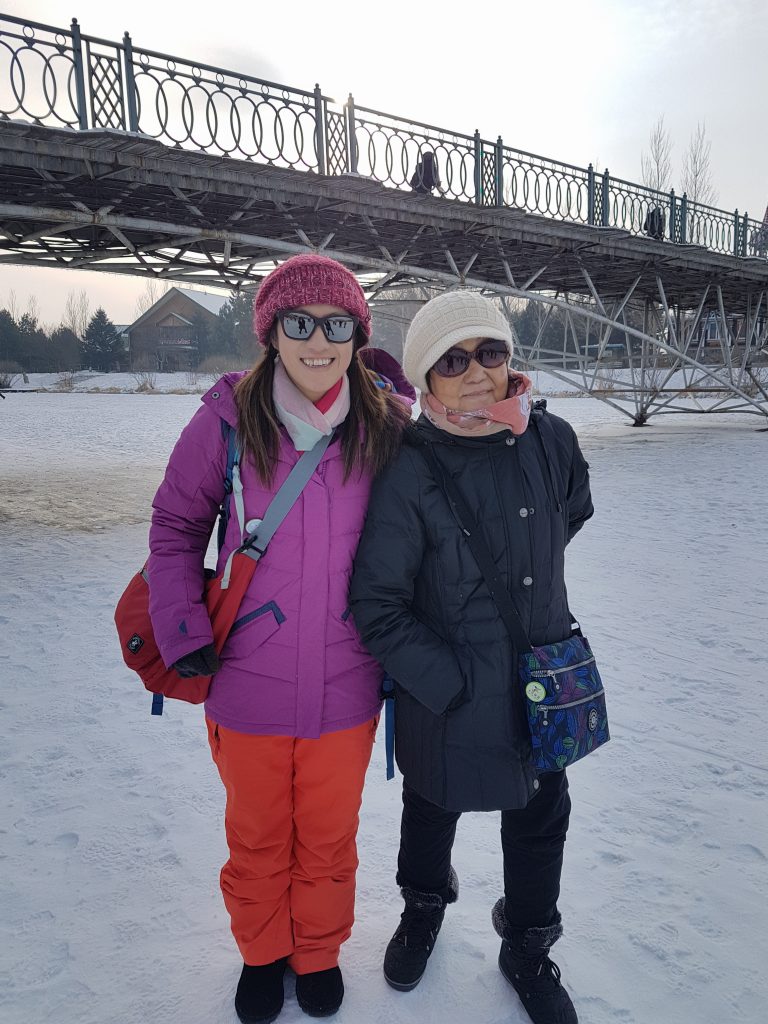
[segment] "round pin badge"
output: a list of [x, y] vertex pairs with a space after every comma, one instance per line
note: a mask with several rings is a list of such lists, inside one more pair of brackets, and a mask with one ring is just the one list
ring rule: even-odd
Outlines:
[[536, 703], [543, 701], [546, 696], [546, 689], [540, 682], [532, 682], [526, 685], [526, 694], [529, 700]]

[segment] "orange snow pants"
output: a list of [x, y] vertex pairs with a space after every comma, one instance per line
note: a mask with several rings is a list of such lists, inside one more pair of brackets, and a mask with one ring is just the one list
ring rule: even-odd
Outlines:
[[233, 933], [245, 964], [257, 966], [285, 957], [297, 975], [323, 970], [337, 966], [340, 945], [349, 937], [354, 918], [355, 877], [358, 864], [356, 838], [362, 792], [378, 718], [361, 725], [313, 739], [245, 734], [230, 730], [207, 720], [209, 743], [226, 792], [225, 827], [230, 856], [221, 873], [221, 886]]

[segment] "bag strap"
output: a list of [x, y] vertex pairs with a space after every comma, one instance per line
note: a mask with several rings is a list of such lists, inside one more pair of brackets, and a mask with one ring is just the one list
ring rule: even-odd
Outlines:
[[389, 675], [385, 675], [381, 686], [380, 697], [384, 700], [385, 728], [385, 747], [386, 769], [386, 779], [391, 780], [395, 776], [394, 763], [395, 725], [395, 694], [394, 681]]
[[242, 545], [231, 553], [227, 561], [222, 579], [221, 590], [228, 588], [234, 554], [242, 553], [257, 561], [263, 556], [272, 538], [296, 502], [318, 466], [333, 436], [330, 434], [322, 436], [312, 449], [303, 453], [272, 500], [262, 520], [253, 532], [247, 536]]
[[227, 479], [230, 491], [234, 499], [237, 517], [242, 538], [245, 531], [245, 516], [242, 483], [240, 473], [240, 455], [237, 432], [231, 425], [229, 429], [228, 446]]
[[555, 478], [553, 466], [555, 460], [551, 446], [551, 425], [549, 419], [545, 420], [543, 416], [531, 416], [530, 421], [534, 429], [534, 435], [539, 443], [547, 469], [552, 490], [552, 495], [554, 503], [558, 512], [562, 512], [562, 506], [559, 489]]
[[235, 504], [242, 537], [245, 528], [244, 519], [244, 510], [239, 470], [240, 453], [236, 429], [222, 419], [221, 421], [222, 433], [227, 443], [227, 463], [224, 483], [225, 489], [225, 495], [219, 511], [219, 522], [217, 536], [217, 544], [218, 552], [222, 549], [224, 542], [230, 514], [230, 505], [233, 492], [235, 492]]
[[475, 522], [458, 487], [438, 458], [431, 443], [427, 442], [424, 450], [436, 481], [445, 495], [461, 530], [464, 535], [481, 572], [495, 604], [518, 653], [532, 651], [532, 646], [507, 589], [500, 577], [492, 556], [480, 528]]

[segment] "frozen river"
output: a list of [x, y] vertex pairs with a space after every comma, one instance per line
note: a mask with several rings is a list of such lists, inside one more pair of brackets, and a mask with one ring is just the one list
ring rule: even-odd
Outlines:
[[[0, 692], [5, 724], [0, 764], [3, 809], [0, 884], [0, 1013], [5, 1024], [235, 1024], [231, 1001], [240, 966], [218, 891], [218, 870], [226, 855], [222, 829], [223, 792], [205, 745], [200, 708], [173, 705], [160, 720], [149, 716], [149, 698], [122, 665], [111, 618], [116, 598], [145, 555], [150, 502], [177, 434], [200, 402], [196, 395], [13, 394], [0, 404], [0, 508], [3, 579], [0, 595]], [[567, 848], [561, 905], [567, 935], [554, 951], [584, 1024], [758, 1024], [767, 1004], [765, 911], [768, 886], [768, 722], [766, 641], [768, 636], [768, 436], [755, 418], [665, 417], [638, 431], [593, 399], [560, 398], [549, 407], [575, 424], [591, 468], [596, 515], [567, 550], [570, 600], [591, 638], [606, 682], [613, 741], [570, 772], [574, 810]], [[450, 908], [425, 980], [412, 994], [394, 993], [383, 981], [379, 964], [402, 907], [393, 881], [399, 818], [399, 783], [385, 783], [383, 744], [378, 742], [368, 777], [361, 825], [358, 922], [341, 958], [348, 991], [338, 1024], [524, 1024], [523, 1011], [496, 968], [497, 943], [489, 913], [502, 888], [497, 814], [463, 817], [455, 849], [462, 899]], [[279, 1021], [294, 1024], [305, 1019], [291, 993]]]

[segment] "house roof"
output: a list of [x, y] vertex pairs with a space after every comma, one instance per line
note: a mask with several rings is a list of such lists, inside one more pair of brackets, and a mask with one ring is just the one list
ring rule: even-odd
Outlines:
[[207, 292], [193, 290], [174, 286], [166, 292], [138, 318], [125, 329], [131, 330], [141, 325], [157, 314], [175, 293], [180, 294], [189, 299], [213, 315], [217, 315], [219, 311], [228, 300], [228, 296], [219, 295]]
[[178, 288], [177, 290], [183, 293], [215, 315], [217, 315], [224, 303], [228, 301], [229, 296], [224, 296], [207, 292]]

